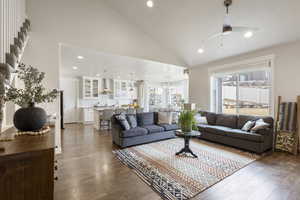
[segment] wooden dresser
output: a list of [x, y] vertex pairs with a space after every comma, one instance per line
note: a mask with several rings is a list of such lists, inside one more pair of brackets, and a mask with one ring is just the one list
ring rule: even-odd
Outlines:
[[53, 132], [51, 132], [42, 136], [17, 136], [14, 141], [6, 142], [0, 142], [0, 147], [5, 147], [5, 151], [0, 151], [0, 200], [53, 200], [54, 180], [54, 137]]

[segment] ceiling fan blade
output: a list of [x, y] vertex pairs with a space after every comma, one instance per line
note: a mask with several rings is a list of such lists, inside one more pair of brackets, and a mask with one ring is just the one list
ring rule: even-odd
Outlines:
[[254, 32], [260, 30], [257, 28], [251, 27], [247, 27], [233, 26], [232, 28], [232, 32], [244, 32], [253, 31]]
[[208, 41], [215, 38], [222, 36], [223, 32], [222, 34], [221, 32], [216, 34], [209, 36], [211, 37], [208, 37], [206, 41]]

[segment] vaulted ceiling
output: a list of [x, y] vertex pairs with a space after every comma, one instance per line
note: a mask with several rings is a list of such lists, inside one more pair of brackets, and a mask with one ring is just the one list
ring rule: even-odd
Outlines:
[[233, 4], [230, 10], [232, 25], [257, 27], [261, 29], [252, 38], [246, 39], [240, 34], [231, 34], [223, 39], [223, 47], [220, 46], [221, 42], [219, 38], [206, 44], [205, 54], [198, 54], [197, 49], [202, 45], [202, 41], [215, 33], [220, 32], [223, 23], [225, 12], [223, 5], [223, 0], [154, 0], [154, 7], [149, 9], [146, 5], [146, 0], [105, 0], [108, 5], [115, 10], [130, 22], [136, 25], [152, 38], [157, 41], [189, 66], [193, 66], [259, 49], [299, 39], [300, 37], [300, 28], [299, 24], [300, 16], [300, 0], [233, 0]]

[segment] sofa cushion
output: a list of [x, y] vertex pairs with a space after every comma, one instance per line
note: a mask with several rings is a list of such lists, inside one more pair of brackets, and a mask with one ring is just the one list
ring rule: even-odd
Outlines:
[[172, 124], [172, 113], [170, 112], [158, 112], [158, 124]]
[[122, 128], [124, 130], [129, 130], [131, 128], [128, 122], [125, 114], [124, 113], [120, 113], [122, 114], [115, 115], [115, 118]]
[[237, 128], [237, 115], [221, 114], [217, 114], [216, 125], [221, 126], [232, 128], [234, 129]]
[[139, 113], [137, 114], [137, 118], [138, 126], [140, 126], [143, 127], [141, 126], [153, 125], [155, 124], [154, 117], [154, 113], [152, 112], [148, 112], [146, 113]]
[[164, 128], [160, 126], [156, 125], [149, 125], [145, 126], [142, 126], [142, 128], [145, 128], [148, 132], [149, 133], [151, 134], [152, 133], [164, 132]]
[[205, 116], [203, 116], [199, 113], [198, 113], [194, 116], [196, 124], [208, 124], [207, 119], [207, 117]]
[[241, 130], [248, 132], [254, 127], [256, 122], [254, 121], [247, 121], [244, 125]]
[[239, 115], [237, 121], [237, 129], [242, 129], [245, 124], [249, 121], [255, 121], [259, 118], [255, 116], [245, 115]]
[[251, 130], [251, 132], [256, 132], [260, 130], [268, 129], [270, 126], [271, 125], [267, 123], [262, 119], [258, 119], [260, 120], [255, 121], [255, 125], [254, 126]]
[[163, 127], [165, 131], [167, 131], [178, 130], [179, 128], [177, 124], [159, 124], [159, 126]]
[[257, 142], [263, 142], [264, 140], [264, 136], [259, 134], [243, 131], [239, 129], [232, 129], [227, 132], [227, 136], [235, 138]]
[[201, 116], [205, 116], [207, 119], [208, 124], [210, 125], [214, 125], [216, 124], [216, 120], [217, 114], [212, 112], [203, 111], [199, 111], [199, 114], [200, 112]]
[[233, 129], [227, 127], [221, 126], [212, 126], [210, 127], [206, 127], [205, 130], [207, 132], [216, 134], [225, 135], [226, 135], [227, 132]]
[[136, 115], [134, 114], [128, 114], [126, 115], [127, 119], [127, 120], [131, 128], [136, 128], [137, 126], [137, 122]]
[[135, 127], [137, 128], [133, 128], [128, 130], [122, 131], [121, 136], [121, 137], [126, 138], [140, 136], [147, 135], [148, 133], [147, 129], [139, 127]]
[[208, 125], [204, 124], [199, 124], [198, 127], [199, 131], [211, 133], [215, 134], [226, 135], [226, 132], [232, 130], [232, 129], [227, 127], [221, 126]]
[[204, 132], [206, 127], [214, 127], [212, 125], [204, 124], [197, 124], [198, 129], [201, 133], [201, 131]]
[[271, 117], [266, 116], [262, 117], [263, 116], [256, 116], [244, 115], [240, 115], [238, 116], [237, 129], [242, 129], [242, 128], [247, 121], [255, 121], [259, 119], [263, 119], [266, 123], [270, 124], [270, 128], [273, 128], [273, 118]]
[[265, 117], [259, 117], [259, 119], [263, 119], [264, 122], [269, 124], [270, 125], [269, 128], [272, 129], [273, 129], [273, 127], [274, 121], [272, 117], [267, 117], [269, 116]]

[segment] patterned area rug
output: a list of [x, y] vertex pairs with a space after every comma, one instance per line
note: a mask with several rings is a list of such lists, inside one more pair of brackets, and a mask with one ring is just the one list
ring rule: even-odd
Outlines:
[[143, 180], [155, 191], [160, 194], [163, 199], [173, 200], [182, 200], [191, 198], [242, 168], [261, 157], [260, 156], [228, 147], [199, 140], [190, 141], [190, 146], [192, 150], [199, 158], [193, 158], [187, 155], [176, 156], [175, 154], [183, 147], [184, 141], [180, 138], [168, 140], [114, 151], [118, 158], [125, 164], [134, 170], [135, 173]]

